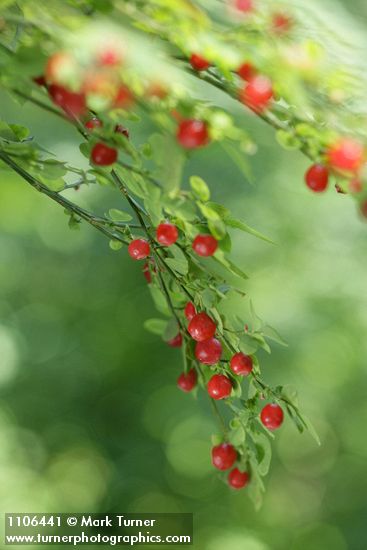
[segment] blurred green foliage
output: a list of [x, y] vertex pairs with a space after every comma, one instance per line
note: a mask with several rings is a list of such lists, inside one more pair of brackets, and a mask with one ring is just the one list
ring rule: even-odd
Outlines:
[[[70, 231], [63, 211], [10, 174], [0, 172], [0, 487], [1, 511], [117, 511], [121, 512], [182, 511], [195, 513], [195, 548], [211, 550], [327, 550], [365, 549], [367, 441], [364, 436], [367, 417], [367, 353], [366, 226], [356, 216], [353, 201], [331, 189], [323, 197], [309, 193], [301, 181], [307, 164], [300, 154], [281, 150], [265, 126], [232, 104], [240, 122], [252, 131], [260, 150], [252, 161], [255, 185], [248, 184], [219, 144], [197, 153], [186, 170], [186, 179], [195, 172], [211, 184], [214, 200], [221, 202], [276, 241], [276, 246], [234, 232], [234, 254], [251, 278], [242, 288], [251, 294], [257, 311], [287, 339], [290, 348], [275, 346], [271, 356], [260, 351], [264, 373], [269, 382], [296, 384], [303, 409], [315, 425], [323, 442], [320, 449], [308, 435], [301, 437], [288, 420], [275, 439], [275, 457], [262, 510], [256, 514], [244, 491], [235, 494], [217, 480], [210, 463], [210, 433], [216, 430], [206, 399], [182, 395], [174, 386], [182, 365], [180, 352], [169, 348], [142, 328], [145, 318], [155, 315], [140, 267], [127, 259], [126, 251], [112, 252], [106, 239], [83, 225], [80, 231]], [[41, 143], [71, 162], [83, 162], [78, 149], [79, 140], [70, 127], [60, 121], [47, 122], [29, 105], [18, 107], [5, 96], [1, 98], [0, 113], [28, 125]], [[105, 193], [105, 205], [98, 204], [93, 188], [77, 190], [82, 203], [107, 210], [115, 205]], [[131, 125], [133, 141], [145, 141], [144, 128]], [[365, 10], [363, 3], [352, 2], [354, 11]], [[239, 300], [227, 306], [242, 311]]]

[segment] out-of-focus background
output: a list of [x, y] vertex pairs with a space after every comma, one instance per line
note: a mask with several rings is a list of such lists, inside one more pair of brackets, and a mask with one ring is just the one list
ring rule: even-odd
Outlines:
[[[367, 486], [367, 441], [364, 433], [367, 422], [367, 253], [367, 225], [359, 219], [352, 199], [336, 193], [332, 187], [320, 197], [308, 191], [302, 181], [307, 162], [300, 154], [281, 150], [268, 127], [232, 103], [228, 104], [259, 143], [259, 152], [251, 159], [256, 185], [250, 185], [219, 146], [212, 146], [195, 154], [185, 174], [198, 173], [211, 184], [214, 199], [231, 208], [234, 213], [275, 240], [276, 246], [233, 232], [234, 256], [252, 277], [241, 286], [252, 296], [258, 314], [277, 329], [289, 343], [289, 349], [274, 346], [272, 355], [260, 352], [264, 375], [270, 383], [294, 383], [299, 389], [301, 408], [312, 420], [323, 442], [319, 449], [309, 435], [300, 436], [288, 420], [275, 437], [274, 455], [263, 508], [256, 513], [245, 492], [234, 493], [218, 480], [210, 462], [210, 434], [216, 430], [205, 396], [195, 399], [176, 390], [175, 381], [181, 370], [181, 354], [143, 330], [143, 320], [156, 315], [139, 265], [129, 260], [125, 251], [113, 252], [104, 237], [83, 224], [81, 231], [69, 231], [62, 209], [4, 170], [0, 172], [0, 482], [1, 511], [194, 512], [195, 516], [195, 548], [211, 550], [306, 550], [361, 550], [366, 548]], [[83, 162], [78, 150], [79, 138], [69, 125], [42, 115], [30, 105], [18, 106], [3, 94], [0, 110], [8, 121], [28, 124], [40, 143], [69, 162]], [[91, 188], [68, 192], [71, 197], [102, 212], [116, 205], [116, 194]], [[150, 128], [131, 123], [130, 129], [133, 141], [143, 143]], [[367, 16], [365, 3], [354, 1], [347, 6], [363, 21]]]

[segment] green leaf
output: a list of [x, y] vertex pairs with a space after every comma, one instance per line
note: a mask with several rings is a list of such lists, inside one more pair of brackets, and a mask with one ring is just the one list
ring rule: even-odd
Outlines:
[[208, 227], [212, 235], [219, 241], [223, 240], [226, 236], [227, 234], [226, 227], [223, 221], [219, 219], [217, 220], [209, 220], [208, 223]]
[[127, 222], [132, 220], [132, 216], [130, 214], [114, 208], [109, 210], [109, 215], [112, 220], [115, 221]]
[[167, 342], [173, 338], [177, 335], [179, 331], [179, 327], [177, 322], [175, 318], [171, 318], [166, 324], [165, 330], [163, 336], [163, 340]]
[[182, 172], [185, 160], [185, 154], [181, 147], [179, 147], [176, 141], [172, 139], [170, 135], [154, 134], [150, 139], [154, 155], [153, 155], [157, 165], [158, 169], [156, 172], [156, 176], [159, 180], [166, 191], [170, 192], [179, 189], [181, 180]]
[[184, 260], [177, 260], [173, 258], [167, 258], [166, 260], [166, 264], [172, 269], [178, 273], [182, 275], [186, 275], [188, 272], [188, 263], [186, 259]]
[[237, 447], [241, 445], [245, 442], [246, 437], [246, 433], [243, 427], [241, 425], [235, 429], [230, 431], [228, 437], [229, 441], [233, 446]]
[[263, 333], [265, 337], [270, 339], [285, 347], [288, 347], [288, 345], [285, 341], [274, 328], [268, 325], [265, 325], [263, 329]]
[[259, 433], [253, 433], [252, 435], [253, 441], [254, 439], [257, 455], [258, 471], [261, 476], [264, 476], [268, 473], [271, 461], [272, 451], [271, 445], [269, 439], [265, 434]]
[[209, 188], [203, 179], [198, 176], [191, 176], [190, 181], [190, 185], [195, 196], [200, 200], [204, 202], [208, 201], [210, 198], [210, 192]]
[[253, 236], [272, 244], [276, 243], [269, 238], [258, 231], [252, 228], [248, 225], [240, 220], [239, 220], [235, 218], [225, 218], [225, 224], [229, 227], [230, 227], [242, 230], [242, 231], [252, 235]]
[[29, 129], [23, 126], [16, 124], [9, 124], [9, 126], [18, 140], [18, 141], [22, 141], [28, 137], [30, 132]]
[[152, 318], [153, 319], [149, 319], [144, 322], [144, 328], [148, 331], [154, 334], [161, 336], [163, 336], [164, 333], [167, 325], [167, 321], [162, 319]]
[[290, 132], [285, 130], [279, 129], [276, 133], [276, 138], [279, 144], [284, 148], [288, 150], [297, 149], [301, 148], [301, 142], [294, 134]]
[[246, 273], [244, 272], [232, 262], [226, 258], [224, 256], [222, 251], [218, 249], [213, 257], [213, 259], [221, 264], [225, 267], [232, 273], [246, 280], [248, 277]]

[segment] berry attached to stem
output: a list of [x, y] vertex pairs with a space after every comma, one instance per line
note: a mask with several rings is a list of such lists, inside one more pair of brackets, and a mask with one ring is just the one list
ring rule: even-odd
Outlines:
[[202, 71], [207, 70], [210, 66], [211, 64], [203, 57], [197, 54], [192, 54], [190, 58], [190, 63], [194, 70], [198, 71]]
[[201, 234], [196, 236], [192, 244], [193, 249], [196, 254], [202, 257], [209, 257], [213, 255], [217, 249], [218, 245], [218, 241], [212, 236], [207, 234]]
[[207, 384], [207, 390], [210, 397], [216, 400], [227, 398], [231, 393], [232, 389], [232, 385], [230, 380], [225, 375], [219, 374], [214, 374]]
[[319, 164], [313, 164], [307, 171], [305, 175], [305, 180], [306, 184], [312, 191], [317, 192], [324, 192], [328, 185], [329, 176], [329, 172], [327, 168], [323, 165]]
[[208, 365], [213, 365], [219, 362], [222, 354], [222, 346], [219, 340], [215, 338], [210, 338], [208, 339], [197, 343], [195, 347], [195, 356], [198, 361], [203, 364]]
[[269, 78], [263, 75], [255, 75], [249, 79], [248, 83], [240, 94], [240, 100], [251, 109], [257, 113], [261, 113], [266, 110], [273, 97], [273, 91], [272, 84]]
[[362, 144], [355, 140], [348, 138], [343, 138], [329, 148], [327, 153], [328, 161], [332, 168], [339, 169], [343, 171], [354, 172], [358, 171], [362, 164], [364, 159], [364, 149]]
[[260, 417], [263, 425], [268, 429], [272, 431], [278, 429], [281, 425], [283, 423], [284, 415], [282, 408], [278, 404], [272, 403], [273, 404], [268, 404], [262, 409]]
[[150, 246], [148, 242], [144, 239], [136, 239], [132, 241], [131, 242], [128, 247], [128, 252], [131, 258], [135, 260], [139, 260], [144, 259], [148, 257], [150, 253]]
[[246, 472], [242, 472], [237, 468], [235, 468], [229, 473], [228, 478], [228, 482], [231, 487], [235, 489], [240, 489], [244, 487], [248, 484], [250, 478], [248, 473]]
[[64, 110], [66, 114], [70, 117], [81, 117], [86, 111], [86, 102], [84, 93], [73, 92], [64, 87], [57, 84], [51, 84], [48, 88], [48, 92], [53, 102]]
[[209, 142], [209, 135], [207, 126], [205, 122], [199, 120], [191, 119], [186, 119], [181, 121], [177, 130], [176, 137], [181, 146], [187, 149], [193, 149], [201, 147], [205, 145]]
[[239, 75], [242, 80], [248, 81], [253, 77], [255, 76], [256, 72], [256, 70], [253, 65], [249, 62], [243, 62], [237, 70], [237, 74]]
[[192, 369], [189, 370], [187, 374], [183, 373], [178, 377], [177, 384], [180, 389], [185, 392], [189, 392], [193, 390], [197, 383], [197, 374], [196, 370], [192, 368]]
[[231, 444], [227, 443], [223, 443], [212, 448], [212, 462], [214, 467], [222, 471], [226, 470], [232, 467], [237, 459], [237, 453], [235, 449]]
[[96, 117], [92, 117], [92, 118], [85, 122], [85, 127], [90, 130], [94, 130], [93, 129], [102, 127], [103, 125], [102, 121]]
[[253, 362], [251, 356], [246, 355], [240, 351], [231, 357], [230, 364], [230, 368], [234, 374], [244, 376], [248, 376], [251, 372], [253, 368]]
[[108, 166], [116, 162], [118, 156], [117, 149], [110, 147], [104, 143], [98, 142], [93, 146], [91, 153], [91, 159], [94, 164], [101, 166]]
[[193, 316], [188, 326], [188, 331], [192, 338], [197, 341], [201, 342], [213, 337], [215, 333], [216, 329], [216, 324], [204, 311]]
[[177, 348], [182, 346], [182, 337], [181, 333], [178, 333], [176, 336], [166, 342], [171, 347]]
[[192, 302], [188, 302], [185, 307], [184, 312], [186, 319], [190, 322], [196, 314], [197, 312], [195, 306]]
[[165, 246], [170, 246], [174, 244], [177, 240], [179, 235], [177, 227], [173, 224], [165, 222], [158, 225], [156, 232], [156, 238], [159, 243]]

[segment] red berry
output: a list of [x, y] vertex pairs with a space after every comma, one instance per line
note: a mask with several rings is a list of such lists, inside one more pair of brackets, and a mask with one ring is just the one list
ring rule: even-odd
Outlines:
[[115, 66], [120, 64], [121, 62], [121, 57], [119, 52], [112, 48], [108, 48], [103, 51], [100, 52], [98, 56], [98, 63], [103, 66]]
[[197, 382], [197, 375], [196, 370], [192, 368], [192, 369], [189, 370], [187, 374], [183, 373], [180, 375], [177, 381], [177, 384], [180, 389], [185, 392], [190, 392], [196, 386]]
[[312, 191], [317, 192], [322, 192], [326, 189], [328, 185], [329, 173], [328, 169], [324, 166], [320, 164], [313, 164], [307, 171], [305, 175], [305, 180], [306, 184]]
[[232, 390], [232, 385], [229, 379], [224, 375], [220, 374], [216, 374], [210, 379], [207, 385], [207, 390], [210, 397], [216, 400], [224, 399], [230, 395]]
[[177, 240], [179, 235], [178, 230], [176, 226], [167, 222], [165, 222], [158, 225], [156, 232], [156, 238], [159, 243], [165, 246], [170, 246], [174, 244]]
[[284, 414], [282, 408], [277, 404], [268, 404], [261, 410], [261, 421], [265, 427], [270, 430], [274, 430], [280, 427], [282, 423], [284, 418]]
[[359, 142], [348, 138], [343, 138], [329, 148], [327, 153], [328, 161], [333, 168], [353, 172], [357, 171], [363, 163], [364, 151], [363, 145]]
[[237, 74], [244, 80], [247, 81], [254, 77], [256, 73], [256, 70], [252, 64], [248, 62], [243, 62], [237, 70]]
[[116, 94], [114, 99], [113, 106], [116, 108], [123, 108], [123, 109], [131, 107], [134, 101], [133, 96], [130, 90], [125, 85], [121, 85], [118, 90]]
[[73, 92], [69, 90], [62, 86], [55, 84], [51, 84], [48, 88], [49, 94], [54, 103], [61, 107], [69, 116], [74, 117], [79, 117], [83, 115], [86, 111], [86, 106], [85, 95], [82, 93]]
[[228, 478], [228, 482], [231, 487], [235, 489], [240, 489], [244, 487], [248, 484], [250, 478], [248, 473], [246, 472], [242, 472], [237, 468], [235, 468], [229, 473]]
[[182, 345], [182, 337], [181, 333], [178, 333], [177, 335], [168, 341], [167, 342], [168, 345], [172, 347], [181, 347]]
[[90, 130], [93, 130], [94, 128], [98, 128], [103, 126], [103, 124], [101, 120], [96, 117], [94, 117], [85, 122], [85, 127]]
[[213, 365], [219, 362], [222, 354], [222, 346], [220, 342], [215, 338], [210, 338], [208, 339], [197, 343], [195, 347], [195, 356], [198, 361], [203, 364], [208, 365]]
[[288, 32], [291, 28], [293, 23], [292, 19], [287, 15], [283, 13], [274, 13], [272, 19], [272, 27], [275, 32], [280, 34]]
[[120, 124], [117, 124], [114, 129], [115, 133], [119, 133], [123, 135], [127, 138], [129, 138], [130, 134], [129, 135], [129, 131], [127, 128]]
[[201, 342], [213, 337], [215, 333], [216, 329], [216, 324], [205, 312], [201, 312], [196, 314], [191, 320], [188, 326], [188, 331], [192, 338], [197, 341]]
[[197, 313], [196, 310], [195, 306], [192, 302], [188, 302], [186, 305], [184, 312], [185, 316], [188, 321], [191, 321], [196, 314]]
[[243, 103], [256, 112], [261, 113], [267, 108], [273, 97], [273, 90], [271, 80], [263, 75], [255, 75], [249, 79], [249, 82], [241, 92], [240, 98]]
[[215, 467], [220, 470], [226, 470], [232, 467], [237, 459], [237, 453], [235, 449], [231, 444], [227, 443], [223, 443], [212, 448], [212, 462]]
[[41, 76], [34, 77], [32, 78], [33, 82], [39, 86], [41, 86], [46, 87], [47, 83], [44, 75], [39, 75]]
[[254, 7], [253, 0], [235, 0], [235, 7], [240, 11], [245, 12], [249, 12], [253, 11]]
[[253, 368], [253, 362], [251, 356], [246, 355], [240, 352], [231, 357], [230, 363], [230, 367], [233, 372], [238, 375], [247, 376], [250, 374]]
[[105, 144], [98, 141], [93, 147], [91, 153], [91, 159], [94, 164], [101, 166], [108, 166], [116, 162], [118, 155], [116, 148], [112, 148]]
[[199, 120], [191, 119], [186, 119], [181, 121], [177, 130], [176, 136], [178, 141], [184, 148], [189, 149], [194, 149], [206, 145], [209, 141], [209, 135], [207, 126], [205, 122]]
[[209, 68], [211, 64], [203, 57], [197, 54], [192, 54], [190, 58], [190, 63], [194, 70], [201, 71], [205, 70]]
[[206, 234], [201, 234], [196, 236], [192, 244], [192, 247], [196, 254], [202, 257], [208, 257], [213, 255], [217, 249], [218, 245], [217, 240], [213, 236]]
[[128, 252], [132, 259], [137, 260], [139, 260], [144, 259], [148, 257], [150, 253], [150, 246], [148, 242], [144, 239], [136, 239], [132, 241], [131, 241], [128, 247]]
[[152, 282], [152, 278], [151, 273], [149, 268], [149, 264], [150, 263], [146, 262], [143, 267], [143, 274], [148, 284], [149, 284]]

